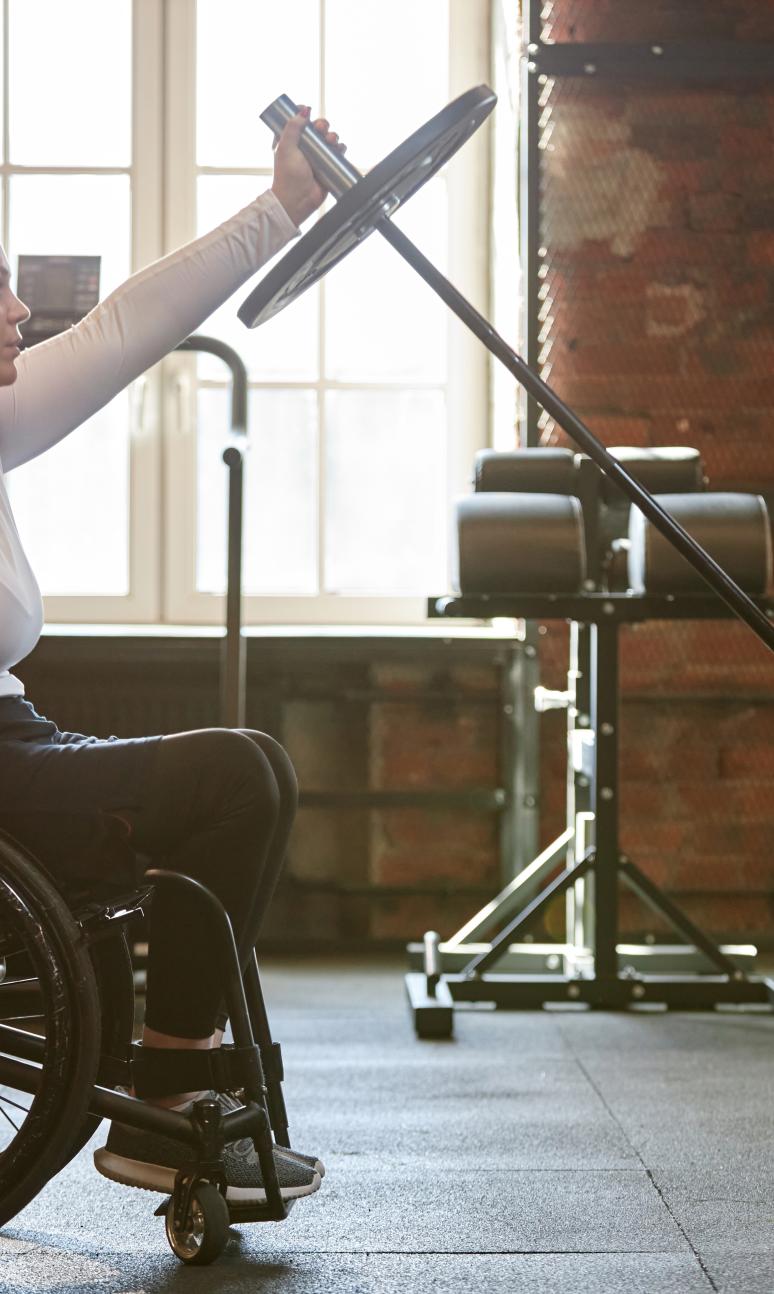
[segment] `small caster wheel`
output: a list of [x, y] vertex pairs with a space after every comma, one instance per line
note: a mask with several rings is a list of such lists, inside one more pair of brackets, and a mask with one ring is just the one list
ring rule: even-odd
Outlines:
[[166, 1213], [166, 1234], [172, 1250], [179, 1259], [188, 1265], [208, 1265], [223, 1251], [228, 1238], [229, 1214], [227, 1202], [216, 1186], [204, 1181], [196, 1186], [191, 1199], [192, 1226], [190, 1230], [177, 1230], [174, 1218], [174, 1200], [170, 1200]]

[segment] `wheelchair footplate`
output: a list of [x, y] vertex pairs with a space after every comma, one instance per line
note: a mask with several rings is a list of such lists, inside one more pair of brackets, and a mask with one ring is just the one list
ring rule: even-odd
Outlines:
[[174, 1254], [187, 1264], [206, 1265], [220, 1254], [227, 1243], [229, 1226], [238, 1223], [285, 1220], [294, 1201], [284, 1201], [281, 1195], [274, 1162], [272, 1140], [265, 1108], [252, 1103], [237, 1113], [240, 1117], [240, 1131], [252, 1136], [259, 1158], [267, 1196], [265, 1204], [241, 1204], [228, 1201], [226, 1197], [227, 1185], [223, 1161], [223, 1150], [227, 1133], [227, 1120], [216, 1100], [205, 1098], [195, 1102], [190, 1117], [198, 1144], [194, 1149], [194, 1157], [177, 1171], [173, 1194], [162, 1201], [154, 1215], [164, 1217], [167, 1237]]
[[[165, 1198], [154, 1213], [164, 1217], [169, 1244], [183, 1263], [209, 1264], [225, 1247], [230, 1224], [265, 1221], [283, 1221], [288, 1215], [295, 1200], [283, 1200], [278, 1181], [259, 1048], [224, 1045], [210, 1050], [144, 1049], [138, 1043], [131, 1046], [131, 1071], [137, 1096], [156, 1096], [193, 1087], [223, 1091], [245, 1090], [245, 1107], [224, 1113], [217, 1101], [207, 1096], [194, 1102], [189, 1119], [193, 1134], [190, 1160], [177, 1171], [173, 1194]], [[226, 1200], [227, 1185], [223, 1161], [224, 1145], [243, 1137], [252, 1138], [258, 1156], [267, 1199], [259, 1203], [243, 1203]]]

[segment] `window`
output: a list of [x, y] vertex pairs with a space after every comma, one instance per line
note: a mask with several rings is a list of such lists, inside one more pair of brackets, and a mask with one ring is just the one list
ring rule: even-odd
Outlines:
[[[221, 221], [270, 185], [271, 140], [258, 115], [264, 105], [282, 91], [321, 108], [346, 138], [350, 160], [365, 170], [457, 93], [489, 77], [489, 0], [395, 0], [387, 9], [352, 0], [294, 0], [292, 7], [257, 0], [81, 0], [5, 0], [7, 42], [3, 174], [4, 232], [13, 267], [19, 252], [99, 252], [103, 258], [103, 295], [130, 271]], [[449, 496], [466, 488], [473, 452], [487, 441], [487, 355], [385, 242], [374, 236], [315, 288], [269, 324], [249, 332], [234, 317], [243, 290], [200, 328], [237, 348], [249, 370], [249, 447], [245, 457], [245, 611], [248, 622], [422, 622], [426, 595], [446, 588]], [[220, 623], [224, 612], [226, 472], [220, 456], [228, 440], [228, 373], [218, 360], [177, 354], [169, 358], [57, 448], [8, 477], [20, 528], [44, 589], [48, 619]], [[397, 223], [480, 307], [486, 308], [488, 171], [486, 127], [397, 215]], [[63, 524], [75, 506], [88, 521], [80, 533]]]

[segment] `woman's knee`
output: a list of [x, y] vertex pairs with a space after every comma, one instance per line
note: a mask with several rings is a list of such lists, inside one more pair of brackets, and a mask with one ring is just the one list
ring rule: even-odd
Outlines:
[[155, 825], [165, 821], [173, 831], [187, 825], [190, 829], [239, 814], [258, 815], [264, 825], [272, 825], [280, 811], [280, 791], [271, 763], [260, 747], [239, 731], [222, 728], [212, 728], [165, 736], [160, 743], [147, 816]]
[[278, 785], [282, 804], [295, 810], [297, 806], [299, 793], [297, 777], [291, 760], [287, 752], [281, 744], [268, 734], [256, 730], [238, 729], [240, 734], [249, 738], [252, 743], [259, 747], [269, 762]]

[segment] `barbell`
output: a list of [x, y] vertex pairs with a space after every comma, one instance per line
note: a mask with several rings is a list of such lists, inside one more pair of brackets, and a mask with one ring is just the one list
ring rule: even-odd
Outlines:
[[[297, 242], [265, 276], [240, 307], [237, 317], [251, 329], [268, 320], [321, 278], [374, 231], [378, 231], [419, 274], [519, 383], [617, 486], [725, 602], [774, 651], [774, 626], [760, 607], [625, 468], [563, 400], [520, 357], [481, 314], [390, 220], [391, 215], [437, 172], [487, 119], [496, 104], [496, 94], [483, 84], [459, 96], [407, 138], [364, 176], [310, 125], [304, 127], [298, 143], [321, 185], [337, 198], [335, 205]], [[261, 113], [261, 118], [277, 136], [298, 109], [285, 94]]]

